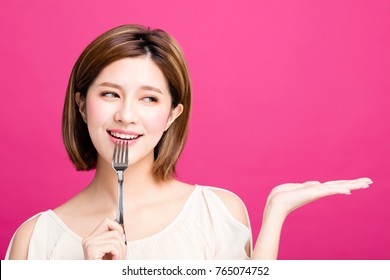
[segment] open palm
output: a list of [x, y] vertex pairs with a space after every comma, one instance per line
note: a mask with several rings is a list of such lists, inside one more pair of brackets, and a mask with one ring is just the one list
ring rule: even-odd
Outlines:
[[311, 181], [303, 183], [293, 183], [283, 184], [273, 188], [273, 189], [268, 197], [268, 202], [272, 203], [275, 206], [279, 206], [286, 215], [298, 208], [308, 203], [327, 196], [338, 194], [351, 194], [352, 189], [353, 190], [368, 188], [372, 181], [370, 178], [360, 178], [355, 180], [344, 180], [330, 181], [323, 183], [316, 181]]

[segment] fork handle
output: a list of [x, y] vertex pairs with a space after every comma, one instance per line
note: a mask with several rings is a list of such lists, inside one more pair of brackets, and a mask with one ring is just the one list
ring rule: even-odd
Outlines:
[[[117, 202], [117, 207], [116, 220], [119, 224], [123, 224], [123, 176], [123, 172], [118, 172], [118, 183]], [[122, 178], [120, 178], [121, 176]]]
[[[124, 221], [123, 216], [123, 171], [118, 171], [118, 187], [117, 206], [116, 221], [121, 225], [124, 231], [124, 235], [125, 233]], [[126, 241], [125, 239], [125, 243], [127, 243]]]

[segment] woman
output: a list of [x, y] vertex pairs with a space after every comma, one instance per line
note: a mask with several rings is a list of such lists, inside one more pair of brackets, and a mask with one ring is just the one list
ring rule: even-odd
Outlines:
[[[335, 181], [322, 184], [318, 182], [307, 182], [303, 184], [285, 184], [274, 188], [268, 198], [264, 212], [263, 223], [255, 247], [252, 252], [250, 224], [244, 204], [236, 195], [222, 189], [191, 185], [174, 180], [175, 166], [186, 140], [191, 106], [191, 88], [187, 66], [180, 48], [173, 38], [162, 30], [150, 30], [138, 25], [124, 25], [113, 29], [101, 35], [86, 48], [75, 64], [68, 85], [63, 114], [63, 139], [70, 158], [78, 170], [97, 169], [93, 180], [84, 190], [56, 209], [40, 213], [27, 221], [16, 231], [5, 258], [16, 259], [248, 259], [276, 259], [280, 233], [285, 218], [293, 210], [309, 202], [325, 196], [336, 194], [350, 194], [351, 190], [366, 188], [372, 181], [367, 178], [349, 181]], [[124, 189], [124, 228], [114, 220], [117, 201], [117, 175], [110, 165], [116, 141], [126, 141], [129, 146], [129, 165], [125, 174]]]

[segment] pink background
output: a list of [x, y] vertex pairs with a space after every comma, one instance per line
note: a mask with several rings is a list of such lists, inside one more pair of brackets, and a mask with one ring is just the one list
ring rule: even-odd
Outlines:
[[280, 259], [390, 259], [390, 188], [390, 122], [390, 4], [387, 0], [313, 1], [150, 1], [29, 1], [1, 1], [0, 33], [1, 37], [0, 67], [1, 91], [0, 114], [1, 119], [0, 142], [1, 156], [0, 255], [2, 259], [13, 233], [24, 220], [38, 212], [54, 208], [82, 189], [94, 173], [75, 172], [68, 159], [61, 140], [61, 115], [66, 85], [73, 64], [84, 47], [99, 34], [114, 26], [126, 23], [138, 23], [166, 30], [179, 41], [186, 55], [193, 81], [193, 111], [189, 139], [179, 165], [179, 179], [192, 183], [223, 187], [237, 193], [246, 204], [251, 218], [254, 240], [257, 236], [266, 198], [272, 187], [282, 183], [371, 177], [375, 183], [370, 189], [355, 192], [350, 196], [329, 197], [306, 206], [291, 214], [284, 225], [279, 254]]

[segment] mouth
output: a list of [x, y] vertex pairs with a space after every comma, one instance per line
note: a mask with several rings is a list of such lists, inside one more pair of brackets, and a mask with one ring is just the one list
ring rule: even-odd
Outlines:
[[143, 136], [140, 134], [132, 132], [125, 132], [111, 131], [107, 130], [108, 134], [115, 140], [122, 140], [129, 141], [138, 139]]

